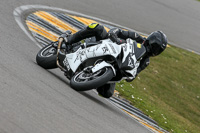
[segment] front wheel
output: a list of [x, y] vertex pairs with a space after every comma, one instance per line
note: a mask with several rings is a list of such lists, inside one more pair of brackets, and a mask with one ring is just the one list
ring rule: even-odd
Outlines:
[[49, 45], [44, 47], [43, 47], [38, 53], [36, 57], [36, 61], [38, 65], [46, 69], [50, 69], [57, 68], [57, 66], [56, 62], [57, 56], [56, 52], [57, 52], [56, 48], [52, 46], [52, 44]]
[[105, 67], [94, 73], [93, 73], [90, 71], [87, 70], [91, 68], [84, 69], [83, 71], [82, 71], [76, 74], [71, 78], [71, 82], [70, 83], [71, 87], [77, 91], [84, 91], [89, 90], [100, 87], [101, 86], [105, 84], [113, 78], [114, 76], [113, 70], [111, 68]]

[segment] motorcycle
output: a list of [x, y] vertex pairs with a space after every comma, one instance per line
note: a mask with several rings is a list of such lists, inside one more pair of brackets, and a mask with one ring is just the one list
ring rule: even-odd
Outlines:
[[97, 42], [91, 42], [85, 41], [79, 45], [71, 44], [69, 49], [63, 42], [63, 38], [61, 38], [57, 41], [42, 48], [38, 53], [36, 57], [37, 64], [42, 67], [46, 69], [50, 69], [59, 68], [63, 71], [65, 75], [70, 81], [70, 86], [74, 89], [78, 91], [84, 91], [94, 89], [101, 87], [106, 84], [112, 84], [120, 81], [123, 79], [130, 80], [134, 79], [137, 73], [137, 68], [139, 67], [140, 61], [146, 52], [146, 48], [142, 45], [137, 43], [131, 39], [128, 39], [123, 43], [119, 45], [109, 39], [102, 40]]

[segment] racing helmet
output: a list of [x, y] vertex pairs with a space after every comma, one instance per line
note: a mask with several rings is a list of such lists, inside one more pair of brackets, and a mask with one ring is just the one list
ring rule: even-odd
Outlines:
[[145, 46], [147, 50], [147, 54], [150, 56], [156, 56], [163, 52], [165, 49], [167, 45], [167, 38], [165, 34], [161, 31], [157, 31], [153, 32], [149, 35], [144, 43], [144, 47]]

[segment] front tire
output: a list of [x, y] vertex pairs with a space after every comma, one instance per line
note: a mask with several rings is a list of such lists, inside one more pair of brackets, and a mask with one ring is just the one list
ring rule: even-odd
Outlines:
[[56, 51], [57, 51], [55, 47], [53, 47], [50, 43], [50, 45], [43, 47], [38, 53], [36, 57], [36, 61], [38, 65], [46, 69], [52, 69], [57, 68], [57, 66], [56, 62], [57, 56]]
[[110, 68], [106, 67], [94, 73], [89, 72], [85, 71], [84, 70], [76, 74], [71, 78], [71, 82], [70, 83], [71, 87], [77, 91], [85, 91], [100, 87], [101, 86], [105, 84], [113, 78], [114, 76], [113, 70]]

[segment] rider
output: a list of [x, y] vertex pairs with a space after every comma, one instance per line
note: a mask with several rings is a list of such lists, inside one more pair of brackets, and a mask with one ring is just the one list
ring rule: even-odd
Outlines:
[[[95, 37], [96, 41], [98, 41], [104, 39], [110, 38], [110, 39], [118, 44], [122, 43], [122, 42], [128, 38], [130, 38], [134, 40], [138, 43], [140, 43], [144, 45], [146, 49], [147, 52], [146, 53], [140, 61], [140, 64], [137, 70], [137, 74], [141, 72], [143, 70], [148, 66], [150, 61], [149, 58], [149, 57], [158, 55], [165, 50], [165, 49], [167, 45], [167, 38], [165, 34], [161, 31], [157, 31], [153, 32], [146, 38], [144, 38], [137, 33], [132, 31], [126, 31], [121, 29], [115, 28], [111, 29], [108, 33], [102, 25], [95, 23], [90, 24], [90, 25], [83, 29], [68, 37], [67, 36], [66, 34], [61, 35], [60, 39], [61, 38], [63, 38], [66, 44], [67, 45], [79, 42], [80, 41], [87, 38]], [[113, 95], [115, 87], [115, 84], [107, 84], [103, 86], [98, 88], [97, 89], [98, 93], [104, 97], [107, 98], [111, 97]], [[133, 79], [129, 80], [126, 80], [129, 82], [133, 80]]]

